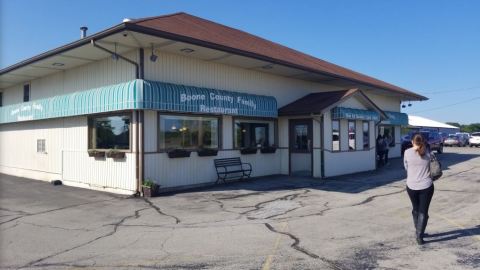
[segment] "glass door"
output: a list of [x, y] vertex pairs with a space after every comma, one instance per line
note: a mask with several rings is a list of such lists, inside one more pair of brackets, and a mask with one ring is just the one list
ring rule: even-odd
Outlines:
[[312, 176], [312, 119], [291, 119], [289, 123], [290, 136], [289, 137], [290, 141], [289, 145], [290, 167], [290, 175], [301, 176]]

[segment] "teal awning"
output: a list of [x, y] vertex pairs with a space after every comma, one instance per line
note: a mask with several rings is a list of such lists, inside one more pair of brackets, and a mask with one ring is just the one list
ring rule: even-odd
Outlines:
[[350, 108], [340, 107], [336, 107], [332, 109], [332, 119], [336, 120], [341, 119], [356, 120], [377, 121], [381, 120], [380, 119], [380, 115], [378, 112], [369, 110], [356, 109]]
[[381, 124], [390, 125], [408, 126], [408, 115], [404, 113], [396, 112], [385, 111], [385, 112], [388, 117], [388, 119], [381, 122]]
[[189, 112], [194, 113], [217, 114], [263, 117], [277, 117], [277, 103], [274, 97], [254, 95], [227, 91], [149, 81], [137, 79], [127, 82], [54, 97], [0, 107], [0, 123], [6, 123], [82, 115], [115, 111], [138, 109], [149, 109], [176, 112]]

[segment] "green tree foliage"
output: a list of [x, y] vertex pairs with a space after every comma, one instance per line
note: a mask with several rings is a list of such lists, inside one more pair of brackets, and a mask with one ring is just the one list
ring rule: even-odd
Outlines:
[[458, 123], [454, 122], [447, 122], [446, 124], [454, 126], [460, 127], [461, 132], [466, 132], [470, 133], [475, 132], [480, 132], [480, 123], [474, 123], [466, 125], [462, 125]]

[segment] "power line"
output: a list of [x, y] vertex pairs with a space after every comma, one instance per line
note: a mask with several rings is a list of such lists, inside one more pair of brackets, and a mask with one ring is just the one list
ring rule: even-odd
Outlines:
[[425, 110], [413, 112], [411, 113], [418, 113], [431, 111], [435, 110], [442, 109], [449, 107], [450, 107], [461, 104], [467, 103], [475, 100], [480, 99], [480, 96], [472, 98], [470, 98], [470, 99], [455, 103], [445, 105], [438, 107], [433, 108]]
[[425, 92], [421, 94], [438, 94], [454, 92], [466, 91], [471, 90], [480, 89], [480, 86], [472, 86], [474, 87], [462, 88], [461, 88], [453, 90], [445, 90], [437, 91]]

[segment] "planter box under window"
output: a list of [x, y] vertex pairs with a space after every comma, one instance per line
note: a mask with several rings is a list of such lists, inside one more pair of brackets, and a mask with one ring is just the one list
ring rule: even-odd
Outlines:
[[256, 154], [257, 152], [257, 148], [243, 148], [240, 150], [241, 154], [247, 155], [245, 154]]
[[198, 156], [202, 157], [209, 156], [217, 156], [218, 154], [218, 149], [215, 149], [205, 148], [203, 149], [199, 149], [197, 153], [198, 155]]
[[109, 151], [105, 153], [108, 158], [119, 159], [124, 159], [126, 155], [125, 156], [125, 152], [115, 151]]
[[264, 147], [260, 149], [261, 153], [275, 153], [277, 148], [275, 147]]
[[88, 150], [88, 153], [89, 157], [102, 158], [106, 157], [105, 156], [105, 152], [104, 151], [92, 150]]
[[171, 158], [181, 158], [190, 157], [191, 152], [186, 150], [180, 149], [176, 149], [168, 151], [168, 157]]
[[159, 185], [153, 184], [155, 185], [149, 186], [142, 186], [142, 190], [144, 197], [154, 197], [158, 196], [159, 192]]

